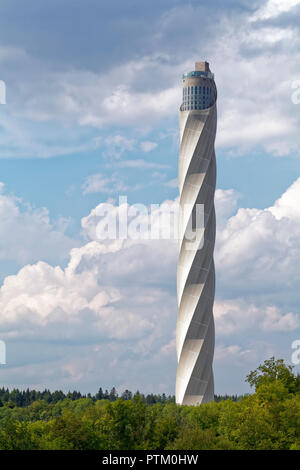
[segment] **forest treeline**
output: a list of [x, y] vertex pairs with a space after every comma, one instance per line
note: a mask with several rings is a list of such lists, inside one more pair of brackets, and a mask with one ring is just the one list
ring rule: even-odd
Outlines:
[[175, 402], [175, 396], [166, 396], [164, 393], [160, 395], [150, 394], [147, 395], [141, 394], [137, 391], [135, 395], [131, 391], [125, 390], [120, 396], [114, 386], [110, 391], [106, 390], [104, 392], [101, 386], [95, 396], [89, 393], [85, 395], [78, 391], [70, 391], [65, 394], [62, 390], [51, 392], [48, 388], [43, 391], [30, 390], [22, 391], [18, 389], [9, 390], [9, 389], [2, 387], [0, 390], [0, 408], [5, 404], [11, 407], [16, 406], [21, 407], [25, 407], [30, 405], [36, 401], [42, 400], [49, 404], [53, 404], [66, 399], [74, 401], [75, 400], [88, 398], [94, 402], [101, 400], [106, 400], [113, 402], [119, 398], [124, 401], [132, 399], [136, 394], [140, 395], [142, 402], [148, 405], [159, 403]]
[[[73, 401], [83, 398], [88, 398], [95, 402], [99, 400], [106, 400], [113, 402], [119, 398], [122, 400], [129, 400], [138, 395], [143, 403], [150, 405], [157, 403], [175, 403], [175, 396], [163, 394], [142, 394], [138, 391], [134, 394], [126, 389], [120, 396], [114, 386], [109, 392], [106, 388], [104, 392], [101, 386], [95, 395], [90, 394], [85, 395], [78, 391], [70, 391], [65, 394], [62, 390], [51, 392], [48, 388], [43, 391], [29, 390], [30, 389], [24, 390], [14, 389], [10, 391], [8, 388], [2, 387], [0, 390], [0, 407], [5, 405], [11, 408], [15, 406], [22, 407], [26, 407], [32, 404], [33, 402], [42, 400], [49, 404], [54, 404], [61, 400], [68, 399]], [[229, 399], [237, 402], [243, 396], [233, 395], [215, 395], [214, 399], [217, 402], [223, 400]]]
[[246, 379], [254, 389], [254, 393], [240, 397], [216, 396], [215, 401], [199, 406], [176, 406], [173, 396], [159, 395], [144, 395], [138, 392], [133, 394], [128, 389], [119, 396], [115, 388], [109, 391], [100, 389], [94, 396], [80, 394], [80, 392], [42, 391], [28, 390], [24, 391], [0, 389], [0, 450], [53, 449], [133, 450], [140, 449], [153, 450], [174, 449], [187, 450], [216, 449], [283, 449], [300, 450], [300, 374], [295, 375], [291, 366], [285, 364], [283, 360], [272, 358], [247, 375]]

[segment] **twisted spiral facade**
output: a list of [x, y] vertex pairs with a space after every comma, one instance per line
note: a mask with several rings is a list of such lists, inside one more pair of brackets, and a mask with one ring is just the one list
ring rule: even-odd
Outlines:
[[[179, 253], [177, 277], [178, 315], [176, 334], [176, 344], [178, 363], [176, 382], [176, 402], [180, 404], [195, 405], [214, 400], [214, 383], [212, 366], [214, 349], [214, 326], [213, 309], [215, 286], [215, 274], [213, 256], [216, 228], [214, 202], [216, 179], [216, 160], [214, 146], [217, 121], [216, 101], [217, 93], [213, 75], [210, 71], [208, 62], [196, 63], [195, 71], [183, 76], [183, 102], [180, 108], [179, 120], [180, 136], [180, 152], [178, 174], [180, 197], [179, 234]], [[189, 225], [198, 236], [201, 232], [201, 240], [191, 247], [187, 233]], [[196, 216], [198, 203], [204, 205], [204, 224], [199, 222]]]

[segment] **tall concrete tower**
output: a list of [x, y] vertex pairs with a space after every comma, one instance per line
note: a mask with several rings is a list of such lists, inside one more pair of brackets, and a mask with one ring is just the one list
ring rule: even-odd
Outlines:
[[[217, 115], [216, 105], [217, 93], [214, 77], [207, 62], [196, 62], [194, 71], [183, 74], [183, 99], [179, 115], [180, 139], [180, 152], [178, 174], [180, 197], [179, 232], [179, 253], [177, 279], [178, 315], [176, 334], [176, 344], [178, 363], [176, 382], [176, 402], [180, 404], [196, 405], [214, 400], [214, 384], [212, 366], [214, 347], [214, 330], [213, 307], [215, 287], [215, 276], [213, 256], [216, 224], [215, 220], [214, 197], [216, 181], [216, 162], [214, 146], [216, 133]], [[193, 232], [202, 236], [194, 243], [190, 243], [191, 226]], [[199, 207], [205, 211], [199, 219]]]

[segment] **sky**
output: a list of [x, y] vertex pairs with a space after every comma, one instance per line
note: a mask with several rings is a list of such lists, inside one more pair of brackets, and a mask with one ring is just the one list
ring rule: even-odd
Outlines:
[[96, 0], [2, 0], [0, 7], [0, 79], [6, 84], [6, 104], [0, 104], [0, 216], [0, 340], [5, 341], [7, 350], [6, 365], [0, 365], [0, 385], [23, 388], [75, 390], [95, 393], [99, 387], [138, 390], [147, 393], [174, 393], [176, 370], [175, 332], [177, 312], [176, 281], [177, 245], [174, 240], [101, 240], [98, 233], [99, 211], [108, 201], [119, 214], [119, 196], [127, 196], [128, 206], [159, 204], [162, 221], [167, 224], [166, 207], [178, 207], [177, 171], [179, 148], [178, 112], [181, 101], [182, 72], [194, 70], [194, 61], [207, 60], [214, 74], [218, 90], [217, 171], [216, 210], [217, 214], [215, 322], [216, 340], [214, 364], [215, 393], [239, 394], [250, 392], [244, 377], [271, 355], [291, 362], [292, 342], [300, 337], [300, 270], [300, 0], [190, 0], [121, 0], [102, 1]]

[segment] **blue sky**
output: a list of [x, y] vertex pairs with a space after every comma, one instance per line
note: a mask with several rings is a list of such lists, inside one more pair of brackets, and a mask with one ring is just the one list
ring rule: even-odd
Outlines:
[[292, 99], [294, 85], [300, 78], [299, 30], [300, 2], [296, 0], [234, 1], [127, 1], [65, 0], [39, 1], [2, 0], [0, 7], [0, 79], [6, 81], [7, 103], [0, 106], [0, 156], [1, 178], [0, 209], [2, 222], [0, 253], [1, 304], [0, 337], [7, 345], [7, 364], [0, 367], [1, 383], [7, 386], [73, 389], [95, 392], [99, 386], [173, 393], [176, 368], [174, 337], [176, 322], [176, 245], [165, 241], [102, 244], [95, 235], [97, 220], [94, 209], [108, 200], [117, 206], [119, 195], [126, 195], [129, 203], [158, 204], [178, 198], [176, 181], [179, 146], [178, 113], [181, 96], [181, 73], [192, 69], [196, 60], [208, 59], [215, 74], [218, 92], [217, 177], [217, 239], [215, 256], [217, 281], [215, 313], [216, 328], [215, 380], [217, 393], [242, 393], [248, 390], [244, 380], [248, 371], [273, 354], [291, 360], [291, 342], [299, 337], [299, 293], [300, 165], [299, 142], [300, 108]]

